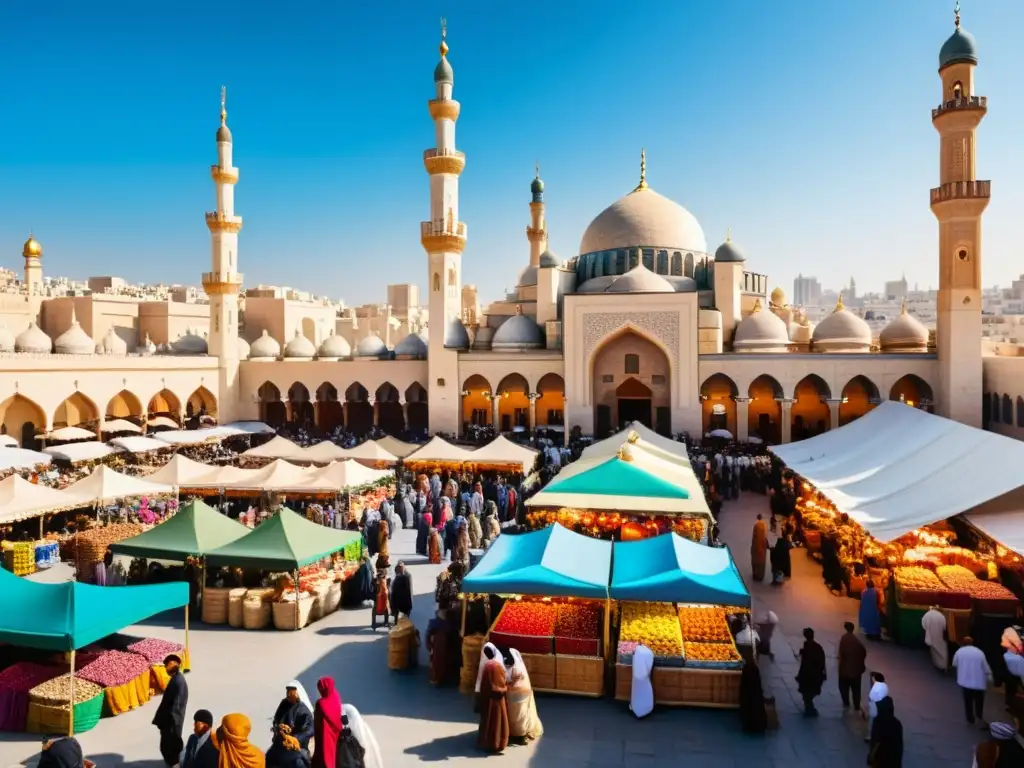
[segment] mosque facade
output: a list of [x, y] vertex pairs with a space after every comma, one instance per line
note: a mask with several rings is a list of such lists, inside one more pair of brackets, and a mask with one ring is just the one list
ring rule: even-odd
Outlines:
[[[376, 424], [392, 432], [408, 427], [459, 435], [473, 425], [490, 425], [501, 431], [553, 428], [599, 436], [636, 419], [666, 434], [726, 430], [738, 438], [786, 442], [840, 427], [889, 398], [981, 427], [984, 379], [981, 340], [981, 220], [990, 196], [990, 182], [976, 178], [975, 140], [988, 101], [975, 93], [977, 46], [956, 18], [955, 30], [939, 52], [940, 105], [930, 115], [940, 138], [940, 184], [930, 192], [930, 206], [940, 226], [938, 320], [935, 336], [905, 310], [875, 337], [865, 320], [839, 302], [833, 313], [814, 326], [780, 289], [769, 291], [767, 276], [748, 269], [748, 254], [730, 237], [712, 247], [695, 216], [651, 187], [642, 151], [637, 186], [596, 216], [583, 233], [578, 253], [566, 259], [549, 250], [545, 186], [538, 169], [525, 201], [528, 258], [511, 293], [477, 311], [463, 304], [462, 260], [470, 235], [459, 214], [459, 181], [467, 159], [455, 144], [460, 105], [454, 98], [455, 79], [444, 34], [427, 111], [434, 127], [434, 145], [422, 154], [429, 187], [429, 218], [419, 224], [427, 265], [428, 328], [390, 344], [375, 333], [354, 344], [333, 332], [314, 343], [309, 333], [240, 335], [242, 217], [234, 209], [234, 189], [240, 178], [224, 104], [216, 134], [217, 164], [210, 167], [216, 205], [205, 217], [212, 238], [211, 269], [201, 277], [209, 302], [208, 334], [188, 333], [172, 345], [89, 336], [72, 313], [69, 329], [53, 340], [34, 319], [16, 336], [0, 327], [0, 414], [5, 432], [20, 440], [64, 424], [89, 423], [101, 430], [104, 419], [169, 414], [177, 419], [200, 408], [226, 420], [312, 420], [326, 431], [342, 424], [358, 432]], [[24, 247], [25, 281], [30, 288], [41, 280], [42, 247], [31, 237]]]

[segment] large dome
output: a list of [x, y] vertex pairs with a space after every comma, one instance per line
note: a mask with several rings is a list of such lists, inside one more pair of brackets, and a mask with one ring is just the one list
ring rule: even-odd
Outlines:
[[815, 351], [826, 352], [868, 352], [872, 344], [872, 332], [866, 321], [844, 307], [841, 297], [833, 313], [824, 319], [813, 329], [812, 344]]
[[880, 346], [883, 352], [927, 351], [929, 336], [928, 329], [919, 321], [907, 312], [905, 302], [901, 309], [901, 314], [882, 329], [879, 338]]
[[789, 332], [785, 322], [772, 312], [763, 309], [759, 299], [755, 304], [752, 313], [740, 321], [736, 328], [732, 346], [734, 351], [741, 352], [785, 352], [790, 341]]
[[650, 247], [669, 248], [694, 252], [707, 253], [707, 246], [705, 236], [699, 223], [691, 213], [680, 205], [650, 189], [645, 187], [630, 193], [607, 208], [592, 221], [583, 235], [580, 247], [580, 255], [623, 248]]

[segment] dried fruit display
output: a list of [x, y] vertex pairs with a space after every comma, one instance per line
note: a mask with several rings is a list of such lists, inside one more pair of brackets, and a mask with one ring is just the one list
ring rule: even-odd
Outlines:
[[494, 631], [504, 634], [532, 637], [548, 637], [553, 636], [557, 610], [556, 606], [550, 603], [509, 601], [505, 605]]
[[108, 651], [100, 656], [97, 660], [82, 668], [78, 673], [78, 677], [105, 688], [123, 685], [149, 671], [150, 664], [146, 658], [137, 654], [120, 651]]
[[939, 579], [934, 572], [926, 568], [917, 566], [902, 566], [894, 569], [894, 577], [899, 588], [904, 589], [931, 591], [945, 591], [946, 587]]
[[998, 583], [978, 579], [973, 572], [966, 568], [958, 565], [938, 566], [936, 573], [943, 583], [955, 592], [965, 592], [978, 599], [989, 600], [1004, 600], [1015, 601], [1016, 597], [1010, 590]]
[[683, 644], [679, 620], [673, 605], [648, 603], [623, 603], [620, 638], [625, 641], [642, 644], [651, 649], [655, 656], [683, 656]]
[[601, 612], [596, 606], [584, 604], [575, 604], [567, 603], [558, 606], [554, 634], [559, 637], [586, 639], [596, 639], [599, 635]]
[[725, 609], [717, 607], [705, 607], [680, 607], [678, 613], [682, 636], [685, 641], [732, 643], [732, 636], [729, 627]]
[[685, 642], [685, 654], [688, 666], [696, 665], [700, 662], [718, 662], [722, 663], [741, 662], [742, 658], [733, 644], [727, 643]]
[[[29, 700], [35, 703], [50, 706], [55, 706], [67, 708], [72, 692], [70, 674], [65, 674], [36, 686], [29, 691]], [[99, 696], [103, 691], [102, 687], [86, 680], [76, 679], [74, 685], [75, 704], [79, 704]]]
[[151, 664], [163, 664], [165, 658], [171, 654], [179, 655], [183, 650], [183, 645], [159, 639], [148, 638], [135, 642], [127, 647], [127, 651], [144, 657]]

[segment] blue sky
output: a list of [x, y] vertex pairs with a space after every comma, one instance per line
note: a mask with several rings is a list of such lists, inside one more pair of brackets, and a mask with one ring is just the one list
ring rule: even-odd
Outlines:
[[[286, 284], [358, 302], [383, 301], [386, 282], [426, 281], [417, 223], [428, 216], [428, 184], [420, 156], [434, 141], [425, 101], [432, 96], [441, 15], [447, 16], [456, 96], [463, 104], [456, 141], [468, 157], [461, 188], [462, 217], [471, 227], [463, 272], [487, 300], [497, 297], [526, 263], [529, 185], [537, 159], [546, 182], [551, 249], [572, 257], [589, 220], [637, 184], [639, 148], [647, 147], [649, 184], [694, 212], [713, 248], [730, 228], [754, 269], [789, 290], [798, 271], [835, 288], [854, 274], [861, 290], [877, 289], [903, 272], [922, 288], [937, 284], [936, 224], [926, 203], [938, 176], [938, 142], [928, 111], [941, 100], [936, 54], [953, 27], [952, 4], [934, 0], [867, 3], [729, 0], [559, 0], [547, 3], [412, 0], [378, 3], [234, 1], [162, 3], [11, 0], [0, 9], [0, 264], [21, 270], [20, 246], [32, 228], [45, 247], [44, 272], [78, 277], [112, 273], [134, 281], [196, 282], [209, 264], [209, 237], [202, 214], [214, 205], [208, 166], [214, 161], [220, 85], [226, 84], [240, 180], [236, 208], [245, 219], [239, 258], [248, 283]], [[977, 91], [991, 99], [978, 147], [979, 177], [993, 179], [993, 200], [985, 216], [984, 283], [1005, 285], [1023, 271], [1018, 221], [1024, 202], [1024, 158], [1020, 130], [1024, 117], [1024, 46], [1020, 45], [1024, 5], [1017, 0], [963, 0], [961, 17], [980, 45]]]

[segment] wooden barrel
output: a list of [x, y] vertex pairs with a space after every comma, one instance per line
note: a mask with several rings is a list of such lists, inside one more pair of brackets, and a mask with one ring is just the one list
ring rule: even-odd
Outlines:
[[243, 626], [243, 604], [248, 590], [244, 588], [236, 588], [230, 590], [228, 598], [228, 606], [227, 621], [228, 625], [235, 628], [239, 628]]
[[226, 624], [228, 616], [228, 604], [230, 589], [226, 588], [206, 588], [203, 593], [202, 604], [202, 622], [209, 624]]

